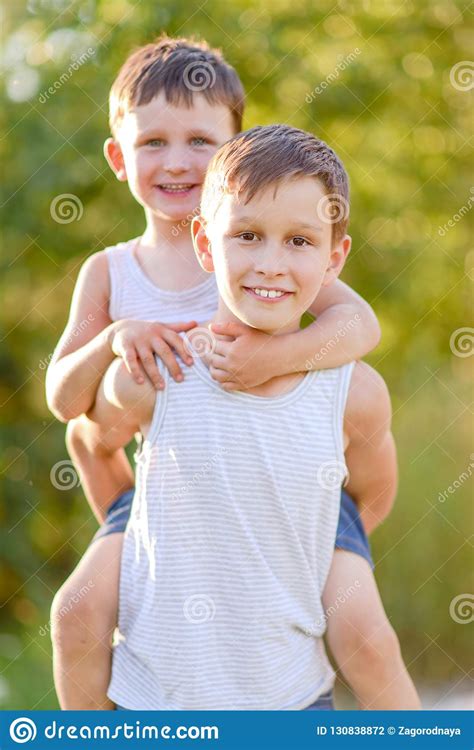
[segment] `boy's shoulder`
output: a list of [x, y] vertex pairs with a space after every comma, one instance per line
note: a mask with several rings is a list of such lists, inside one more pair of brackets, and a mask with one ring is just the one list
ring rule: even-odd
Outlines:
[[363, 361], [357, 361], [354, 366], [348, 393], [344, 418], [344, 428], [349, 436], [358, 440], [370, 441], [376, 438], [377, 433], [383, 433], [390, 427], [392, 412], [390, 396], [385, 380], [376, 370]]
[[97, 296], [107, 300], [110, 294], [110, 262], [111, 256], [116, 256], [120, 254], [129, 253], [132, 246], [133, 240], [129, 240], [112, 246], [107, 247], [88, 256], [82, 265], [80, 269], [76, 286], [78, 292], [83, 291], [95, 301], [97, 301]]

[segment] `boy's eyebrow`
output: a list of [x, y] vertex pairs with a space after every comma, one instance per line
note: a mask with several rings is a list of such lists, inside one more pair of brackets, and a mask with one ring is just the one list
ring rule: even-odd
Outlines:
[[[319, 233], [323, 232], [323, 227], [313, 224], [305, 222], [289, 224], [289, 228], [304, 229], [309, 229]], [[260, 216], [251, 216], [244, 215], [236, 217], [232, 220], [232, 224], [247, 223], [258, 222]]]
[[[162, 127], [155, 125], [138, 132], [138, 137], [143, 138], [154, 136], [158, 134], [162, 135], [166, 135]], [[211, 131], [198, 127], [192, 126], [186, 134], [193, 136], [206, 137], [210, 139], [216, 137]]]

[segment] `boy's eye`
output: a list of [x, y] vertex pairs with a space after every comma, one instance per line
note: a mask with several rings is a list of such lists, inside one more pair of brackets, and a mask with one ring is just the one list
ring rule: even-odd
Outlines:
[[297, 236], [292, 238], [291, 242], [297, 247], [303, 247], [310, 244], [305, 238], [300, 236]]
[[257, 236], [254, 232], [246, 231], [248, 232], [243, 232], [236, 236], [245, 241], [253, 241]]
[[147, 141], [146, 145], [151, 146], [162, 146], [164, 143], [164, 141], [160, 139], [149, 139], [151, 140]]
[[202, 137], [193, 137], [192, 140], [193, 145], [201, 146], [203, 145], [207, 145], [209, 142], [206, 138]]

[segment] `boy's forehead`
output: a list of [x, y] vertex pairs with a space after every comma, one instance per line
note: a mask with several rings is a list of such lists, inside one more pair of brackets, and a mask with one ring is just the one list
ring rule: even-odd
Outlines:
[[304, 222], [314, 225], [316, 229], [321, 223], [317, 212], [318, 202], [325, 197], [325, 190], [322, 184], [316, 177], [304, 176], [298, 176], [269, 184], [255, 194], [250, 200], [242, 193], [232, 192], [223, 194], [220, 206], [230, 219], [240, 220], [257, 219], [265, 219]]
[[171, 102], [167, 100], [165, 93], [161, 92], [146, 104], [135, 105], [125, 111], [122, 124], [138, 133], [156, 127], [165, 129], [171, 132], [201, 129], [218, 134], [222, 133], [225, 141], [234, 135], [232, 115], [229, 107], [223, 104], [209, 102], [203, 94], [194, 93], [190, 105], [183, 101]]

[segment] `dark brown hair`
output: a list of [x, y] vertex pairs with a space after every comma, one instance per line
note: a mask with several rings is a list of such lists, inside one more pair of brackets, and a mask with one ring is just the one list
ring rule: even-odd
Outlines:
[[143, 46], [130, 55], [120, 70], [111, 88], [109, 100], [109, 122], [112, 134], [116, 134], [118, 125], [125, 112], [134, 106], [148, 103], [162, 91], [168, 102], [174, 104], [182, 103], [188, 107], [192, 106], [194, 93], [202, 93], [211, 104], [223, 104], [229, 107], [236, 133], [241, 130], [245, 95], [243, 86], [234, 68], [227, 63], [218, 49], [211, 49], [206, 43], [186, 38], [173, 38], [163, 35], [153, 43]]
[[349, 180], [343, 164], [334, 151], [324, 142], [308, 132], [285, 125], [258, 126], [237, 135], [223, 145], [216, 153], [208, 166], [202, 193], [201, 206], [204, 218], [208, 219], [217, 208], [223, 194], [228, 193], [234, 194], [243, 199], [245, 203], [265, 188], [284, 179], [302, 176], [316, 177], [325, 188], [325, 198], [317, 208], [319, 219], [333, 225], [332, 238], [334, 243], [340, 241], [346, 233], [349, 215]]

